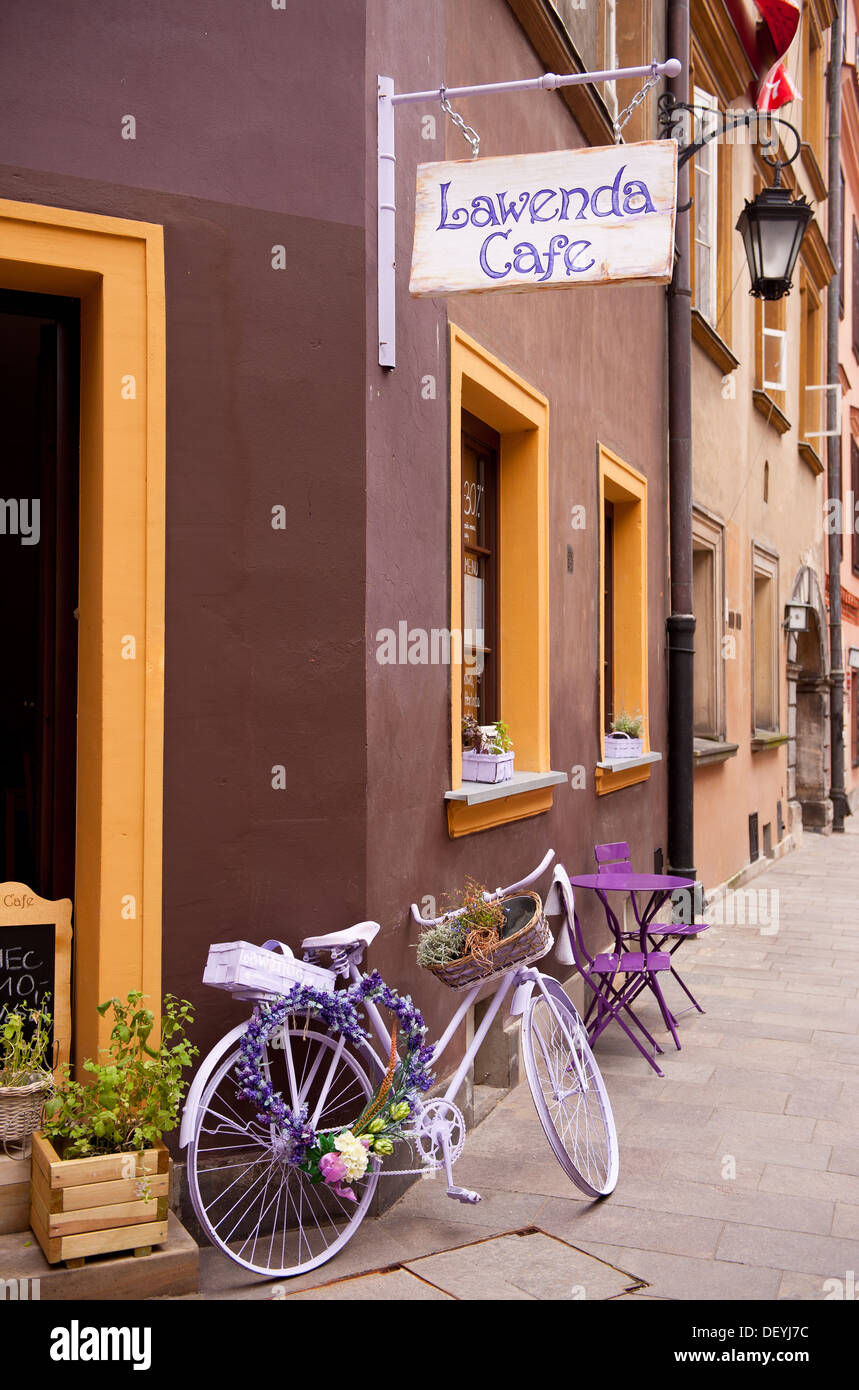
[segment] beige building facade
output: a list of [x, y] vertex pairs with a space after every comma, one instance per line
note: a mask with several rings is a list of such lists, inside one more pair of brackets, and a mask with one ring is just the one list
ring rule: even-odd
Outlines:
[[[782, 181], [815, 205], [788, 297], [769, 304], [749, 296], [749, 270], [736, 224], [745, 201], [773, 182], [765, 123], [735, 129], [705, 145], [692, 160], [693, 447], [695, 662], [695, 851], [698, 874], [709, 891], [792, 846], [804, 828], [826, 832], [833, 821], [829, 790], [829, 672], [823, 517], [825, 500], [825, 342], [826, 288], [835, 270], [826, 242], [826, 134], [825, 73], [828, 33], [834, 14], [832, 0], [807, 0], [785, 65], [803, 96], [778, 112], [800, 132], [801, 153], [782, 173]], [[689, 92], [700, 122], [719, 119], [707, 113], [749, 109], [757, 74], [724, 5], [693, 1]], [[785, 630], [786, 605], [806, 604], [808, 631], [798, 633]], [[793, 154], [792, 136], [783, 133], [783, 154]]]
[[841, 445], [842, 494], [839, 506], [830, 506], [825, 523], [839, 528], [842, 538], [841, 588], [843, 661], [845, 676], [844, 722], [845, 788], [852, 811], [859, 811], [859, 510], [856, 505], [859, 500], [859, 65], [859, 6], [852, 0], [845, 11], [845, 36], [842, 66], [842, 132], [841, 155], [844, 202], [843, 269], [839, 337], [839, 366], [842, 390]]

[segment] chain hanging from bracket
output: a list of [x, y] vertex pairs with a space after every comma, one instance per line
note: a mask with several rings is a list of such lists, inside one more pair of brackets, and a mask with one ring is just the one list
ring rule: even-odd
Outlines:
[[621, 133], [634, 111], [644, 100], [649, 90], [660, 81], [660, 75], [657, 69], [657, 65], [653, 63], [651, 74], [643, 86], [633, 98], [629, 104], [613, 121], [613, 131], [616, 145], [621, 143], [622, 137]]
[[446, 96], [446, 87], [442, 86], [440, 90], [440, 103], [443, 111], [447, 114], [453, 125], [457, 127], [471, 147], [472, 158], [476, 159], [479, 154], [480, 136], [471, 126], [467, 125], [463, 118], [453, 109]]

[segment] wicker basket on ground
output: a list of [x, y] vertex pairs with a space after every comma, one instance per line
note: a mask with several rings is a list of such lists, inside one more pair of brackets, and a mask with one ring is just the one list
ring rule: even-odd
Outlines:
[[506, 920], [500, 936], [494, 944], [482, 947], [478, 953], [470, 952], [459, 959], [442, 965], [430, 965], [426, 967], [448, 987], [456, 990], [470, 987], [517, 965], [527, 964], [545, 955], [552, 945], [552, 937], [539, 895], [532, 891], [515, 895], [500, 902]]
[[36, 1074], [28, 1084], [17, 1086], [0, 1086], [0, 1148], [9, 1143], [21, 1144], [27, 1142], [31, 1133], [40, 1127], [45, 1103], [52, 1088], [52, 1080], [49, 1076]]

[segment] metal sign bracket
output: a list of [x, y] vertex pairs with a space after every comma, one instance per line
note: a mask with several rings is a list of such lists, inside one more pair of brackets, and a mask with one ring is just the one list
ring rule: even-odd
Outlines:
[[377, 89], [378, 129], [377, 165], [378, 169], [378, 333], [379, 365], [388, 369], [396, 366], [396, 197], [395, 106], [406, 103], [448, 101], [454, 98], [531, 90], [553, 91], [568, 86], [611, 82], [634, 78], [644, 79], [647, 87], [662, 77], [675, 77], [681, 72], [681, 62], [675, 58], [643, 66], [562, 75], [547, 73], [540, 77], [490, 84], [452, 88], [442, 86], [430, 91], [396, 93], [393, 77], [379, 76]]

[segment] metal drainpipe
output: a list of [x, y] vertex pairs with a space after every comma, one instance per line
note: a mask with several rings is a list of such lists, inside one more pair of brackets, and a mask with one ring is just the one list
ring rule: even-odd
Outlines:
[[[671, 872], [695, 880], [693, 821], [693, 671], [695, 619], [693, 614], [692, 511], [691, 291], [690, 276], [690, 212], [679, 213], [676, 222], [676, 252], [673, 278], [668, 291], [668, 422], [670, 614], [667, 620], [668, 678], [668, 857]], [[669, 88], [678, 100], [688, 102], [689, 0], [667, 0], [667, 52], [684, 63], [679, 76], [669, 80]], [[678, 173], [678, 208], [689, 201], [688, 162]]]
[[[836, 270], [827, 290], [827, 383], [839, 383], [839, 354], [840, 286], [843, 270], [841, 259], [843, 211], [841, 191], [840, 141], [841, 127], [841, 73], [843, 6], [842, 0], [830, 30], [828, 157], [828, 245]], [[844, 832], [844, 817], [851, 813], [845, 790], [844, 707], [844, 681], [841, 594], [842, 528], [828, 533], [831, 762], [830, 796], [833, 804], [833, 831]], [[837, 516], [842, 500], [842, 438], [840, 434], [827, 438], [828, 498], [838, 500]], [[837, 402], [832, 391], [827, 391], [827, 430], [836, 429]]]

